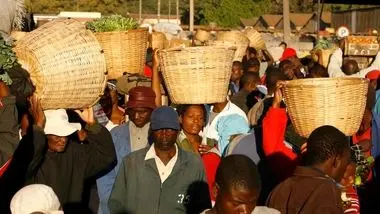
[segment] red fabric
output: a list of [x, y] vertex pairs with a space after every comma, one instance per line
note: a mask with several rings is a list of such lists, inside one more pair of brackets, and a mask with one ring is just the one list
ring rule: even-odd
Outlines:
[[353, 186], [351, 186], [345, 190], [346, 194], [346, 196], [348, 199], [349, 203], [348, 207], [345, 207], [345, 209], [344, 213], [351, 214], [359, 214], [360, 212], [360, 207], [359, 198], [356, 191]]
[[380, 71], [378, 70], [372, 70], [374, 71], [369, 71], [371, 72], [367, 73], [366, 78], [370, 80], [377, 80], [380, 76]]
[[261, 79], [261, 83], [262, 85], [266, 85], [266, 75], [264, 75]]
[[280, 61], [282, 61], [292, 57], [296, 57], [297, 55], [296, 50], [292, 48], [286, 48], [283, 53], [280, 59]]
[[144, 68], [144, 76], [150, 78], [152, 78], [152, 68], [148, 67], [150, 66], [145, 65]]
[[268, 163], [276, 177], [281, 181], [291, 176], [296, 167], [298, 163], [298, 156], [292, 149], [287, 147], [284, 142], [284, 139], [287, 121], [287, 115], [285, 109], [281, 108], [270, 108], [265, 117], [263, 121], [263, 148], [265, 155], [268, 159]]
[[211, 200], [215, 201], [215, 199], [212, 193], [212, 189], [215, 181], [216, 172], [219, 164], [221, 160], [219, 156], [216, 154], [212, 152], [202, 155], [202, 158], [204, 165], [207, 178], [209, 189]]
[[2, 167], [1, 165], [0, 172], [0, 178], [5, 171], [6, 171], [10, 164], [11, 160], [10, 158]]

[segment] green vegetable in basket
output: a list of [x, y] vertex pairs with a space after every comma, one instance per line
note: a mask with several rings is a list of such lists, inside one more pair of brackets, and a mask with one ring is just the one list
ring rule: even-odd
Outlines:
[[86, 26], [88, 27], [86, 28], [94, 32], [103, 32], [122, 31], [126, 31], [136, 29], [138, 28], [139, 24], [135, 19], [131, 18], [127, 18], [120, 15], [114, 15], [110, 16], [106, 16], [91, 22], [87, 22]]

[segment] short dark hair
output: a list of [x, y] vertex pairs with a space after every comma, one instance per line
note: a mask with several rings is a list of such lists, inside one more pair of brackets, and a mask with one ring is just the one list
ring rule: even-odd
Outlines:
[[249, 72], [245, 72], [241, 78], [240, 81], [240, 88], [242, 88], [247, 84], [251, 83], [253, 81], [260, 81], [260, 77], [258, 73]]
[[284, 45], [286, 49], [287, 47], [287, 43], [285, 42], [281, 42], [279, 45], [279, 46]]
[[342, 67], [343, 67], [343, 72], [347, 75], [351, 75], [356, 73], [359, 72], [359, 67], [357, 61], [352, 59], [347, 59], [344, 63]]
[[270, 92], [274, 92], [276, 85], [278, 81], [284, 80], [286, 79], [284, 73], [279, 71], [279, 69], [273, 66], [268, 67], [268, 68], [266, 72], [266, 85], [269, 93]]
[[221, 191], [229, 191], [233, 187], [242, 187], [246, 189], [255, 189], [259, 194], [261, 189], [261, 183], [259, 174], [258, 169], [256, 165], [251, 159], [244, 155], [229, 155], [221, 160], [217, 170], [216, 175], [215, 181]]
[[253, 47], [248, 47], [247, 50], [249, 54], [253, 54], [257, 55], [258, 54], [257, 50]]
[[349, 151], [349, 141], [345, 134], [333, 126], [326, 125], [318, 128], [313, 131], [309, 137], [307, 141], [307, 150], [303, 158], [304, 164], [307, 166], [311, 166], [317, 164], [323, 163], [330, 158], [338, 155], [342, 155], [345, 151]]
[[204, 122], [206, 122], [207, 118], [207, 113], [205, 105], [201, 104], [181, 104], [177, 106], [176, 107], [176, 108], [178, 115], [183, 117], [184, 115], [190, 107], [194, 106], [198, 106], [202, 108], [204, 115]]
[[232, 65], [234, 66], [238, 66], [238, 67], [242, 68], [242, 63], [239, 61], [234, 61]]
[[310, 69], [310, 71], [307, 77], [310, 78], [316, 78], [325, 77], [329, 77], [329, 75], [327, 69], [323, 66], [317, 63]]
[[293, 64], [293, 62], [287, 59], [288, 60], [284, 60], [280, 62], [279, 67], [280, 72], [282, 72], [283, 74], [284, 70], [284, 66], [288, 65]]

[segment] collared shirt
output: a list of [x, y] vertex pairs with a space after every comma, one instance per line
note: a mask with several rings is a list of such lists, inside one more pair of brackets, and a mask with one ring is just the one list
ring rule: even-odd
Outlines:
[[132, 152], [146, 147], [148, 144], [148, 135], [150, 124], [151, 123], [147, 123], [144, 127], [140, 128], [139, 128], [132, 122], [129, 123], [129, 128], [131, 143], [131, 150]]
[[[219, 140], [219, 136], [217, 130], [216, 130], [218, 119], [224, 116], [230, 115], [233, 114], [237, 114], [241, 116], [248, 122], [248, 120], [246, 114], [237, 106], [231, 102], [229, 101], [225, 107], [219, 114], [215, 116], [211, 122], [210, 117], [209, 120], [205, 128], [204, 127], [203, 138], [202, 144], [206, 145], [207, 138], [216, 140], [217, 141]], [[213, 112], [213, 105], [210, 110], [210, 112]]]
[[328, 64], [328, 69], [329, 77], [360, 77], [365, 78], [366, 74], [373, 70], [379, 70], [380, 68], [380, 52], [377, 54], [375, 59], [372, 64], [372, 65], [367, 68], [361, 70], [357, 73], [351, 75], [347, 75], [343, 72], [341, 68], [343, 65], [343, 52], [339, 47], [331, 56], [329, 66]]
[[157, 155], [154, 146], [154, 144], [152, 144], [146, 155], [144, 160], [154, 159], [158, 170], [161, 181], [161, 184], [168, 178], [171, 173], [178, 158], [178, 148], [176, 144], [175, 143], [176, 152], [175, 154], [166, 165], [165, 165]]
[[109, 131], [110, 131], [114, 128], [118, 126], [118, 124], [113, 123], [110, 119], [105, 126], [105, 128]]

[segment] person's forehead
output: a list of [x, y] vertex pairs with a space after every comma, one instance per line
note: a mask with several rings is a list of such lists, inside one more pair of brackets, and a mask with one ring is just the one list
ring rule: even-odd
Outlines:
[[127, 109], [130, 111], [139, 112], [147, 112], [152, 110], [149, 108], [139, 107], [135, 107], [137, 108], [131, 108]]

